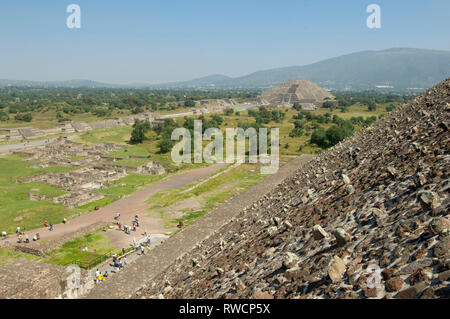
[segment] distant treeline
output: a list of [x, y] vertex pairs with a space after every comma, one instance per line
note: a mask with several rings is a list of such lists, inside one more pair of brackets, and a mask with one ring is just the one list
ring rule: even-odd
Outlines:
[[365, 91], [363, 92], [333, 92], [336, 98], [336, 102], [330, 101], [325, 102], [324, 106], [331, 109], [336, 108], [346, 108], [354, 104], [359, 103], [367, 106], [369, 111], [372, 111], [376, 109], [377, 104], [402, 103], [406, 102], [414, 97], [414, 95], [399, 94], [389, 93], [384, 93], [373, 91]]
[[70, 115], [82, 113], [91, 113], [98, 116], [105, 116], [116, 110], [129, 110], [135, 114], [148, 110], [155, 111], [163, 109], [174, 109], [182, 107], [195, 107], [195, 101], [209, 99], [222, 99], [226, 98], [243, 99], [254, 98], [261, 93], [257, 90], [192, 90], [183, 90], [179, 89], [173, 90], [151, 89], [73, 88], [52, 88], [2, 87], [0, 91], [0, 120], [8, 120], [11, 114], [39, 112], [44, 112], [51, 108], [55, 108], [57, 112], [57, 118], [63, 119], [65, 115]]

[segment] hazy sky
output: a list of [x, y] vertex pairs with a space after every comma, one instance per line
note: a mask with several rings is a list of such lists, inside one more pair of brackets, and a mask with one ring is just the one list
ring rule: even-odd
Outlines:
[[[375, 50], [396, 47], [408, 47], [450, 50], [450, 0], [328, 0], [99, 0], [0, 0], [0, 79], [51, 80], [87, 79], [112, 83], [130, 83], [137, 82], [156, 83], [185, 80], [212, 74], [224, 74], [230, 76], [240, 76], [259, 70], [294, 65], [303, 65], [339, 55], [365, 50]], [[381, 6], [381, 29], [369, 29], [366, 25], [366, 8], [371, 2]], [[73, 3], [81, 6], [81, 29], [70, 29], [66, 26], [67, 6]]]

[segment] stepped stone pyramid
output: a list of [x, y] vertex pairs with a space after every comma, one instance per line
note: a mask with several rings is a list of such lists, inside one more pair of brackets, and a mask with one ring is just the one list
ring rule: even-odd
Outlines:
[[333, 99], [333, 97], [329, 92], [310, 81], [302, 79], [293, 79], [278, 86], [263, 92], [260, 98], [260, 102], [264, 105], [286, 106], [291, 107], [296, 103], [300, 103], [305, 110], [312, 110], [322, 105], [326, 98]]

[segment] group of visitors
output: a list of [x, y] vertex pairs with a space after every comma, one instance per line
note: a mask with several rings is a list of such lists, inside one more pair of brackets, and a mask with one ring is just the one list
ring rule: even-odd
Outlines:
[[132, 222], [132, 227], [131, 227], [126, 224], [121, 225], [123, 224], [120, 221], [120, 213], [116, 213], [116, 215], [114, 218], [117, 224], [119, 229], [122, 230], [122, 228], [124, 232], [129, 235], [131, 234], [131, 231], [136, 231], [139, 226], [139, 217], [137, 214]]
[[[29, 243], [30, 241], [29, 237], [26, 233], [25, 235], [25, 228], [22, 229], [20, 226], [17, 226], [16, 231], [17, 236], [18, 234], [18, 243]], [[36, 241], [40, 239], [39, 233], [36, 233], [33, 237], [33, 241]], [[7, 233], [4, 230], [1, 235], [3, 237], [1, 238], [6, 238]]]
[[[53, 231], [54, 227], [53, 224], [50, 223], [50, 225], [45, 219], [44, 226], [45, 227], [49, 227], [49, 231]], [[63, 222], [65, 223], [64, 220]], [[65, 218], [64, 219], [65, 221]]]
[[[115, 254], [112, 255], [112, 264], [109, 264], [114, 267], [114, 272], [117, 272], [116, 273], [128, 265], [128, 260], [126, 254], [125, 256], [126, 251], [125, 248], [122, 248], [122, 257], [120, 258]], [[95, 282], [97, 283], [106, 280], [108, 277], [108, 271], [105, 271], [103, 275], [98, 268], [95, 273]]]
[[103, 281], [105, 281], [108, 277], [109, 276], [107, 271], [106, 270], [104, 274], [102, 274], [97, 268], [95, 275], [95, 282], [97, 283]]
[[[17, 226], [16, 231], [17, 236], [18, 234], [18, 243], [29, 243], [30, 241], [29, 237], [25, 233], [25, 229], [23, 226], [23, 230], [20, 226]], [[48, 223], [47, 219], [44, 222], [44, 226], [45, 228], [49, 227], [49, 231], [53, 231], [54, 227], [52, 223]], [[37, 232], [33, 237], [33, 241], [36, 241], [40, 240], [40, 236]], [[6, 238], [7, 233], [4, 230], [1, 234], [1, 238]], [[63, 217], [62, 223], [65, 224], [67, 223], [67, 219]]]
[[[29, 237], [28, 235], [24, 235], [24, 238], [22, 234], [21, 233], [18, 237], [18, 243], [28, 243], [30, 242]], [[32, 241], [36, 241], [40, 240], [40, 236], [39, 233], [36, 233], [33, 237]]]

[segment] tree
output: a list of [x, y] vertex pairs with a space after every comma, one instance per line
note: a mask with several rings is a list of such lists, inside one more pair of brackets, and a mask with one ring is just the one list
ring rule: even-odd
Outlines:
[[368, 110], [371, 111], [371, 112], [376, 110], [376, 105], [375, 101], [371, 100], [370, 100], [367, 105], [368, 105]]
[[130, 143], [134, 144], [138, 144], [142, 143], [145, 138], [145, 134], [150, 128], [151, 127], [149, 122], [147, 121], [141, 121], [138, 119], [136, 119], [134, 124], [133, 125], [133, 130], [131, 134]]
[[332, 110], [335, 108], [336, 108], [336, 104], [335, 102], [327, 101], [323, 103], [322, 107], [324, 108], [328, 108]]
[[327, 130], [325, 135], [327, 144], [330, 147], [335, 145], [346, 138], [352, 135], [354, 130], [354, 126], [352, 125], [350, 121], [344, 121], [339, 125], [335, 125], [331, 127]]
[[8, 121], [9, 119], [9, 117], [7, 113], [3, 111], [0, 111], [0, 121]]
[[324, 148], [327, 147], [326, 136], [325, 138], [326, 133], [325, 129], [321, 127], [320, 127], [313, 131], [313, 132], [311, 136], [310, 141], [311, 144], [315, 144], [319, 146]]
[[165, 138], [161, 140], [160, 140], [157, 145], [159, 149], [159, 152], [165, 154], [163, 153], [167, 153], [172, 150], [173, 145], [173, 141], [171, 139]]
[[143, 142], [145, 136], [143, 130], [140, 126], [136, 127], [135, 127], [132, 132], [131, 135], [130, 143], [135, 144], [139, 144]]
[[299, 103], [297, 102], [293, 104], [293, 108], [298, 111], [301, 111], [302, 109], [302, 105]]
[[192, 99], [187, 99], [186, 101], [185, 99], [184, 106], [187, 107], [195, 107], [195, 101]]

